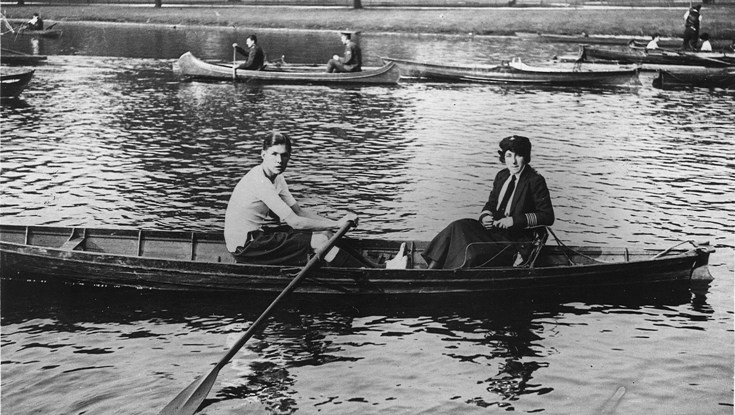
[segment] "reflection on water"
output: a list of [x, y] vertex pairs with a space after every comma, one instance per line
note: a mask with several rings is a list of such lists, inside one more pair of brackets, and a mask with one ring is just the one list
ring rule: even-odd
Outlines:
[[[362, 216], [356, 235], [427, 239], [453, 219], [478, 214], [498, 168], [497, 144], [504, 135], [523, 134], [533, 138], [533, 165], [548, 181], [558, 218], [554, 230], [567, 244], [672, 245], [681, 239], [708, 240], [719, 248], [711, 263], [715, 282], [702, 290], [648, 290], [514, 298], [443, 299], [429, 304], [385, 304], [301, 299], [291, 303], [223, 369], [207, 403], [207, 413], [229, 413], [221, 405], [253, 398], [275, 412], [376, 413], [486, 413], [489, 407], [527, 412], [586, 413], [614, 399], [620, 413], [672, 411], [714, 413], [732, 407], [732, 231], [735, 146], [730, 138], [735, 120], [732, 91], [697, 89], [660, 92], [645, 83], [633, 89], [542, 88], [409, 82], [393, 87], [334, 87], [182, 82], [171, 73], [172, 60], [188, 49], [205, 58], [228, 59], [232, 42], [243, 39], [247, 30], [68, 25], [61, 40], [39, 39], [38, 53], [51, 55], [20, 99], [0, 106], [0, 214], [4, 223], [221, 230], [227, 199], [237, 180], [259, 160], [261, 137], [274, 128], [291, 133], [297, 145], [286, 177], [301, 203], [329, 216], [353, 210]], [[207, 372], [265, 307], [270, 298], [196, 296], [81, 289], [77, 287], [9, 286], [2, 283], [2, 409], [10, 413], [152, 413], [161, 408], [196, 376]], [[538, 44], [505, 38], [365, 36], [362, 43], [369, 61], [376, 65], [380, 56], [490, 63], [516, 55], [530, 62], [573, 52], [575, 45]], [[294, 62], [320, 62], [341, 49], [334, 33], [272, 32], [259, 36], [268, 52]], [[14, 48], [30, 52], [32, 44], [20, 39]]]

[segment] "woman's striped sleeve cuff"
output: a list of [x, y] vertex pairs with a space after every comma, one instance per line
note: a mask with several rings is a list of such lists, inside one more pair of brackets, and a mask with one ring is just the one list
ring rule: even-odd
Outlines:
[[484, 217], [487, 216], [491, 216], [492, 214], [493, 213], [487, 210], [483, 210], [480, 215], [478, 220], [481, 222]]
[[536, 214], [534, 213], [526, 213], [525, 215], [527, 223], [528, 228], [537, 226], [538, 224], [538, 219]]

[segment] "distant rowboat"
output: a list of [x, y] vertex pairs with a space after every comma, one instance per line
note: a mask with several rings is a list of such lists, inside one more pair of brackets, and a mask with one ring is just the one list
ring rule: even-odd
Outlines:
[[[492, 259], [483, 267], [446, 270], [429, 270], [421, 254], [429, 243], [422, 241], [349, 239], [350, 246], [375, 262], [381, 257], [391, 259], [405, 242], [407, 258], [406, 269], [319, 267], [300, 286], [296, 292], [313, 295], [401, 296], [430, 298], [434, 295], [474, 295], [513, 291], [589, 289], [602, 291], [610, 287], [633, 287], [667, 283], [689, 284], [695, 280], [707, 282], [713, 280], [707, 268], [709, 256], [715, 250], [708, 245], [696, 245], [688, 241], [688, 249], [679, 248], [683, 243], [668, 249], [640, 249], [587, 247], [568, 247], [557, 240], [557, 245], [545, 245], [545, 238], [539, 238], [526, 261], [518, 267]], [[226, 248], [222, 232], [194, 232], [151, 230], [72, 228], [41, 226], [0, 225], [0, 276], [5, 279], [57, 281], [107, 286], [122, 286], [164, 290], [241, 292], [246, 293], [280, 293], [301, 267], [236, 263]]]
[[384, 61], [397, 64], [401, 71], [401, 77], [422, 78], [443, 81], [546, 85], [577, 86], [614, 86], [635, 85], [639, 84], [636, 68], [616, 68], [610, 69], [606, 64], [605, 68], [559, 67], [535, 67], [524, 64], [518, 60], [508, 62], [493, 66], [489, 65], [444, 65], [393, 58], [383, 57]]
[[327, 84], [397, 84], [399, 77], [399, 69], [392, 63], [379, 68], [364, 68], [359, 72], [337, 73], [326, 73], [326, 65], [294, 65], [290, 64], [276, 65], [268, 65], [262, 70], [233, 70], [233, 64], [213, 63], [206, 62], [197, 58], [190, 52], [185, 52], [174, 65], [174, 71], [185, 77], [193, 79], [222, 81], [229, 80], [266, 82], [273, 83], [304, 83]]
[[653, 81], [653, 87], [664, 89], [686, 86], [713, 88], [735, 89], [735, 67], [723, 68], [691, 67], [693, 68], [682, 68], [663, 70], [659, 70], [657, 77]]
[[609, 62], [612, 61], [625, 64], [644, 64], [667, 65], [692, 65], [697, 66], [720, 67], [735, 65], [735, 55], [727, 53], [717, 52], [704, 52], [670, 51], [657, 49], [651, 50], [632, 49], [620, 50], [593, 47], [589, 46], [581, 46], [579, 60], [586, 62], [605, 61]]
[[63, 31], [59, 29], [32, 30], [20, 29], [17, 31], [17, 35], [22, 36], [38, 37], [51, 38], [59, 38], [63, 33]]

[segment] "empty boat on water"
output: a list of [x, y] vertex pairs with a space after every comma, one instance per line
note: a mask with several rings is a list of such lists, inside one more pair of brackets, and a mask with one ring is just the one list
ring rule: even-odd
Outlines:
[[546, 67], [539, 67], [526, 65], [519, 60], [515, 60], [497, 65], [443, 65], [409, 60], [384, 57], [384, 61], [398, 65], [402, 77], [425, 79], [440, 81], [518, 84], [552, 85], [567, 86], [615, 86], [638, 85], [637, 68], [633, 67], [623, 68], [606, 65], [584, 67], [579, 65], [567, 67], [550, 66]]

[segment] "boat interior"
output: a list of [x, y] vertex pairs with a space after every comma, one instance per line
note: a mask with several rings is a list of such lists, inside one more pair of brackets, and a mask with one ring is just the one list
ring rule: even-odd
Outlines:
[[[124, 229], [101, 229], [34, 226], [0, 225], [0, 242], [19, 245], [89, 253], [180, 261], [189, 261], [211, 263], [235, 263], [234, 259], [225, 246], [222, 233]], [[624, 248], [606, 248], [586, 246], [567, 247], [549, 228], [548, 232], [539, 233], [534, 241], [520, 246], [516, 244], [480, 243], [471, 244], [465, 252], [465, 262], [471, 262], [474, 267], [547, 267], [570, 266], [637, 261], [682, 254], [688, 250], [670, 248], [666, 250], [657, 249], [631, 250]], [[395, 257], [404, 242], [407, 259], [406, 269], [427, 269], [427, 263], [421, 254], [428, 245], [427, 241], [413, 241], [343, 238], [342, 242], [375, 263], [383, 263]], [[549, 233], [553, 234], [556, 244], [547, 244]], [[519, 258], [519, 252], [525, 255]]]

